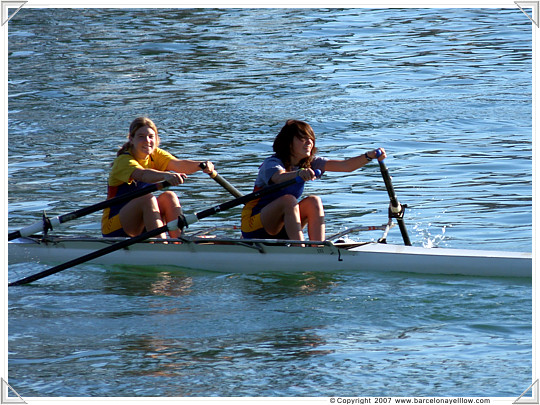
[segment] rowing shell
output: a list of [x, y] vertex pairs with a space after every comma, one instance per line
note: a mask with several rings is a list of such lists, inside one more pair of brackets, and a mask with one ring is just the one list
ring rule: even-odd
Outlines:
[[[181, 243], [164, 243], [158, 239], [140, 243], [93, 260], [90, 263], [106, 265], [147, 266], [155, 267], [167, 266], [224, 273], [254, 273], [269, 272], [292, 273], [311, 271], [321, 272], [348, 271], [371, 272], [400, 272], [434, 274], [503, 277], [532, 277], [532, 254], [528, 253], [401, 246], [381, 243], [355, 243], [311, 242], [312, 246], [301, 247], [290, 241], [269, 240], [220, 239], [192, 238]], [[120, 241], [116, 238], [49, 237], [45, 239], [27, 237], [8, 243], [8, 260], [10, 264], [25, 262], [51, 264], [61, 263], [84, 255]]]

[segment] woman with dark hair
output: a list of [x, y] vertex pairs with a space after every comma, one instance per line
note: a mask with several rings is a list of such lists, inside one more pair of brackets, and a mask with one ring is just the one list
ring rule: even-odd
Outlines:
[[[146, 186], [150, 183], [166, 181], [173, 186], [183, 183], [187, 175], [200, 170], [201, 161], [181, 160], [158, 147], [160, 141], [157, 128], [153, 121], [144, 117], [139, 117], [131, 123], [128, 135], [128, 140], [119, 150], [113, 163], [108, 182], [108, 199], [131, 192]], [[102, 220], [102, 235], [110, 237], [116, 236], [133, 237], [141, 234], [144, 230], [148, 231], [158, 228], [175, 219], [182, 213], [181, 208], [177, 195], [171, 191], [165, 191], [156, 198], [152, 193], [134, 199], [126, 203], [116, 205], [104, 210]], [[213, 164], [207, 161], [204, 171], [210, 174], [214, 169]], [[180, 230], [169, 232], [172, 238], [180, 237]], [[167, 236], [162, 234], [162, 239]]]
[[[241, 228], [243, 237], [248, 238], [304, 240], [303, 228], [307, 225], [309, 239], [319, 241], [325, 240], [324, 208], [321, 199], [317, 196], [309, 196], [299, 201], [304, 189], [304, 181], [288, 187], [280, 191], [250, 202], [244, 206], [242, 213], [242, 223]], [[315, 168], [323, 171], [350, 172], [362, 167], [376, 157], [379, 150], [381, 154], [377, 159], [382, 160], [387, 156], [383, 148], [372, 150], [359, 156], [343, 160], [333, 160], [315, 156], [316, 150], [314, 132], [310, 125], [302, 121], [294, 120], [288, 120], [275, 139], [273, 145], [274, 155], [264, 160], [259, 170], [254, 189], [255, 191], [269, 185], [283, 182], [299, 176], [306, 181], [315, 179]]]

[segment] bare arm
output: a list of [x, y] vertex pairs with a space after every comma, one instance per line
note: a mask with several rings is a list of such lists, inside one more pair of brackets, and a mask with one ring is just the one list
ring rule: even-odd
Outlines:
[[206, 167], [203, 172], [210, 173], [215, 169], [213, 163], [206, 160], [206, 162], [187, 160], [171, 159], [167, 167], [167, 171], [161, 171], [153, 169], [144, 169], [138, 168], [134, 170], [131, 176], [134, 180], [149, 183], [156, 183], [162, 181], [166, 181], [175, 186], [183, 183], [187, 177], [186, 173], [191, 174], [201, 169], [199, 165], [202, 163], [206, 163]]
[[[351, 172], [360, 168], [364, 166], [377, 156], [377, 149], [376, 149], [359, 156], [347, 159], [341, 160], [328, 160], [325, 165], [325, 171], [344, 172]], [[383, 153], [378, 158], [379, 162], [380, 161], [387, 157], [383, 147], [378, 149]]]
[[206, 161], [183, 160], [177, 159], [171, 159], [167, 167], [167, 170], [172, 171], [179, 173], [191, 174], [197, 172], [195, 171], [201, 170], [200, 164], [205, 162], [207, 167], [204, 170], [205, 173], [211, 173], [214, 169], [212, 162]]
[[301, 177], [305, 181], [313, 180], [316, 178], [315, 173], [312, 169], [302, 169], [297, 171], [289, 172], [283, 170], [276, 172], [271, 178], [271, 183], [280, 183], [296, 178], [297, 176]]
[[138, 168], [133, 171], [131, 176], [134, 180], [146, 183], [157, 183], [163, 181], [167, 181], [173, 186], [175, 186], [183, 183], [185, 178], [188, 177], [183, 173], [177, 173], [161, 171], [153, 169], [144, 169]]

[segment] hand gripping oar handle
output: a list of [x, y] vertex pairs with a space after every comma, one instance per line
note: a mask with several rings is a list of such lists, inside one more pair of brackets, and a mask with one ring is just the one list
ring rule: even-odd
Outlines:
[[[285, 182], [276, 184], [251, 193], [236, 199], [220, 204], [216, 206], [194, 214], [179, 217], [178, 220], [172, 221], [163, 226], [147, 232], [135, 237], [118, 242], [99, 250], [35, 274], [14, 282], [8, 284], [8, 286], [16, 286], [26, 284], [40, 279], [77, 265], [130, 246], [134, 244], [159, 235], [162, 233], [172, 230], [181, 229], [204, 218], [237, 206], [287, 187], [293, 184], [303, 182], [303, 179], [298, 176], [296, 178]], [[315, 170], [316, 176], [320, 177], [321, 173], [319, 170]]]
[[[403, 218], [405, 209], [405, 205], [400, 204], [395, 193], [392, 182], [390, 177], [389, 172], [384, 161], [379, 161], [380, 170], [388, 193], [390, 199], [389, 216], [396, 219], [405, 245], [410, 246], [412, 245], [410, 241], [409, 237]], [[376, 156], [377, 158], [381, 156], [382, 152], [377, 148]]]
[[51, 230], [55, 226], [84, 216], [104, 209], [114, 205], [123, 203], [147, 194], [165, 189], [171, 186], [167, 181], [164, 181], [159, 183], [155, 183], [130, 193], [109, 199], [93, 205], [68, 213], [50, 219], [44, 216], [42, 220], [35, 223], [20, 230], [12, 232], [8, 234], [8, 241], [22, 237], [29, 236], [38, 232]]
[[[232, 185], [225, 179], [214, 170], [212, 172], [208, 173], [210, 177], [232, 194], [234, 197], [239, 198], [243, 196], [244, 195], [240, 192]], [[199, 164], [199, 167], [204, 170], [207, 166], [208, 165], [204, 162], [203, 162]]]

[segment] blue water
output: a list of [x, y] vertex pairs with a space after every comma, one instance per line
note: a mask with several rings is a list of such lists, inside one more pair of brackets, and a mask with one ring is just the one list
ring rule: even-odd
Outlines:
[[[287, 118], [306, 119], [315, 129], [320, 156], [342, 159], [382, 145], [390, 156], [386, 159], [399, 199], [409, 205], [405, 220], [414, 246], [532, 251], [532, 23], [518, 8], [498, 9], [140, 9], [23, 9], [9, 22], [8, 220], [11, 231], [33, 222], [45, 211], [55, 216], [103, 200], [108, 169], [133, 117], [146, 114], [158, 124], [163, 147], [181, 158], [212, 159], [220, 173], [243, 192], [250, 192], [260, 160], [270, 154], [273, 139]], [[139, 396], [488, 396], [517, 398], [532, 382], [532, 289], [531, 280], [364, 273], [310, 273], [308, 268], [296, 275], [176, 273], [157, 268], [145, 272], [85, 264], [22, 288], [9, 288], [7, 381], [22, 397]], [[328, 234], [356, 225], [379, 225], [386, 222], [388, 197], [375, 162], [354, 173], [329, 173], [306, 188], [324, 199]], [[230, 199], [226, 192], [199, 171], [177, 190], [187, 213]], [[66, 224], [58, 233], [99, 235], [99, 213]], [[239, 209], [202, 220], [194, 229], [239, 224]], [[29, 263], [10, 266], [10, 273], [33, 272], [46, 267]], [[398, 230], [389, 234], [388, 243], [402, 243]], [[354, 238], [378, 239], [371, 232]]]

